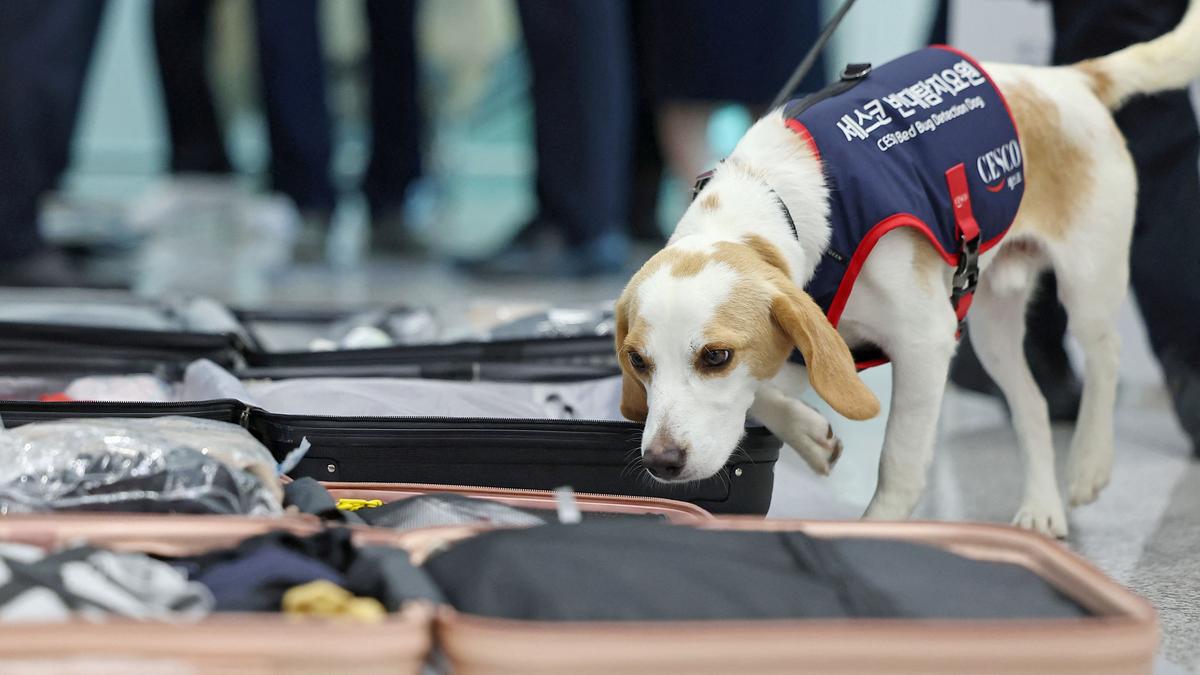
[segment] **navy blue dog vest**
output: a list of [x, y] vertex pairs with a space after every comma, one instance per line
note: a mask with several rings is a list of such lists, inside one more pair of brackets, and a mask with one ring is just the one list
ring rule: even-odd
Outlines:
[[[1002, 94], [979, 65], [967, 55], [947, 47], [931, 47], [910, 54], [873, 69], [865, 64], [850, 65], [840, 81], [821, 91], [786, 104], [783, 110], [787, 125], [804, 139], [821, 162], [831, 199], [831, 241], [806, 289], [836, 328], [860, 270], [879, 239], [894, 228], [909, 227], [927, 237], [947, 264], [957, 269], [951, 301], [961, 321], [966, 315], [978, 275], [976, 256], [999, 243], [1014, 219], [1024, 191], [1021, 149], [1015, 125]], [[886, 355], [877, 351], [855, 354], [860, 369], [887, 362]]]

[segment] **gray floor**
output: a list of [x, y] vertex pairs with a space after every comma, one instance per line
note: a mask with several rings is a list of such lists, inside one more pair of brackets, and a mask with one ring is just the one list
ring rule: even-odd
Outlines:
[[[1148, 598], [1159, 609], [1163, 635], [1160, 672], [1200, 672], [1200, 463], [1191, 460], [1187, 442], [1175, 420], [1133, 306], [1122, 315], [1121, 329], [1124, 340], [1121, 387], [1116, 415], [1116, 458], [1112, 482], [1096, 503], [1071, 511], [1069, 545], [1111, 576]], [[1021, 466], [1015, 436], [1000, 403], [950, 386], [943, 408], [938, 443], [927, 492], [917, 511], [917, 518], [1007, 522], [1016, 511], [1021, 495]], [[846, 445], [846, 451], [831, 476], [825, 479], [813, 475], [798, 459], [790, 457], [780, 465], [771, 516], [856, 517], [868, 503], [873, 490], [883, 431], [883, 420], [855, 423], [842, 420], [833, 423]], [[1055, 443], [1059, 453], [1060, 478], [1072, 428], [1062, 425], [1055, 430]], [[880, 396], [887, 395], [889, 372], [869, 372], [869, 381]]]
[[[1150, 355], [1134, 307], [1129, 306], [1122, 317], [1123, 351], [1121, 391], [1116, 417], [1117, 455], [1113, 481], [1096, 503], [1072, 512], [1070, 545], [1115, 578], [1150, 599], [1160, 611], [1164, 636], [1159, 673], [1200, 672], [1200, 469], [1189, 457], [1186, 441], [1171, 414], [1157, 366]], [[623, 277], [582, 282], [473, 280], [440, 263], [381, 258], [367, 263], [346, 259], [340, 266], [279, 264], [273, 237], [185, 226], [164, 229], [133, 259], [118, 264], [134, 267], [138, 288], [149, 293], [180, 292], [202, 293], [243, 305], [297, 305], [356, 306], [385, 303], [429, 305], [452, 314], [500, 302], [535, 300], [575, 304], [614, 299], [623, 284]], [[1013, 432], [997, 402], [951, 388], [945, 401], [930, 486], [917, 514], [921, 518], [1007, 522], [1015, 512], [1020, 495], [1020, 464]], [[858, 518], [872, 494], [883, 430], [883, 419], [855, 424], [829, 414], [847, 449], [831, 477], [816, 477], [788, 451], [778, 467], [772, 516], [815, 518]], [[884, 367], [867, 372], [867, 380], [885, 402], [890, 390], [890, 370]], [[1056, 446], [1063, 452], [1069, 443], [1070, 428], [1056, 429]]]

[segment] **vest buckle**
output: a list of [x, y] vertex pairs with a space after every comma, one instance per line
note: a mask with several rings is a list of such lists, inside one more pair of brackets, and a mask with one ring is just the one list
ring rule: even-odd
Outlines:
[[953, 297], [956, 307], [961, 296], [974, 292], [977, 286], [979, 277], [978, 256], [979, 258], [980, 239], [978, 235], [969, 239], [963, 234], [960, 238], [960, 255], [953, 278]]

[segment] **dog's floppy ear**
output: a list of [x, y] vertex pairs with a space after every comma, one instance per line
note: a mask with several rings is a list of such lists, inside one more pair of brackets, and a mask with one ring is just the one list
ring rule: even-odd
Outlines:
[[782, 283], [779, 293], [772, 300], [772, 316], [804, 357], [813, 389], [836, 411], [849, 419], [860, 420], [870, 419], [879, 413], [880, 405], [874, 394], [859, 378], [850, 350], [813, 299], [788, 281]]
[[622, 373], [622, 398], [620, 406], [620, 411], [623, 416], [632, 421], [645, 422], [648, 415], [648, 405], [646, 393], [644, 386], [632, 373], [624, 347], [624, 343], [629, 331], [628, 303], [623, 296], [618, 302], [615, 309], [615, 346], [617, 359]]

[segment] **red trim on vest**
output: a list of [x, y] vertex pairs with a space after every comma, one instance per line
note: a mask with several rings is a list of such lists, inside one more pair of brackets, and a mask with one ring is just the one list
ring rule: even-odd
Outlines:
[[944, 250], [929, 226], [913, 214], [899, 213], [888, 217], [871, 228], [864, 237], [853, 254], [827, 314], [829, 320], [833, 327], [837, 327], [856, 280], [870, 253], [881, 238], [890, 231], [899, 227], [912, 227], [923, 234], [935, 248], [946, 263], [951, 266], [956, 266], [958, 258], [957, 253], [950, 253]]
[[790, 117], [785, 123], [787, 127], [799, 135], [806, 144], [818, 162], [821, 162], [821, 153], [813, 137], [804, 124], [798, 120]]
[[868, 360], [855, 363], [856, 370], [860, 372], [874, 367], [884, 365], [890, 362], [890, 359], [884, 358]]

